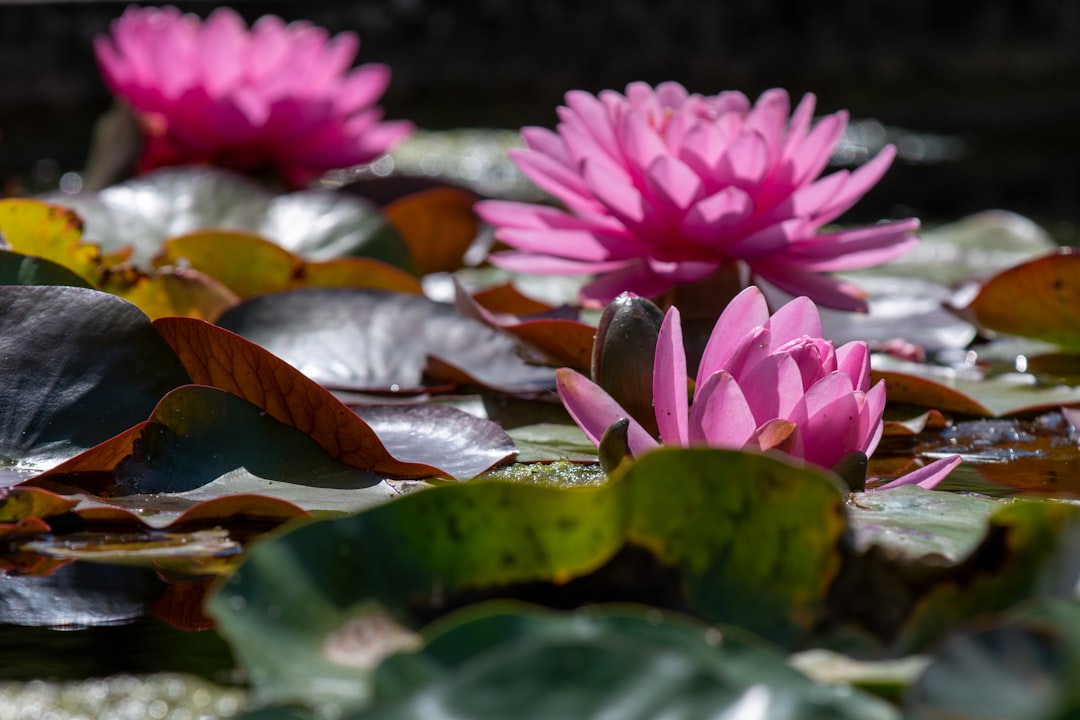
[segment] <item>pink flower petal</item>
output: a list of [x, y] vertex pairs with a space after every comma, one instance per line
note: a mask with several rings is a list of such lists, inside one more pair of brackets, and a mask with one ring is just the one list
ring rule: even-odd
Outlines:
[[730, 178], [730, 182], [744, 188], [756, 186], [762, 182], [770, 166], [769, 147], [767, 142], [760, 132], [748, 132], [741, 135], [730, 145], [722, 158], [719, 170], [723, 177]]
[[792, 340], [804, 337], [820, 338], [822, 334], [820, 314], [814, 303], [807, 297], [797, 297], [777, 310], [767, 322], [767, 326], [770, 331], [769, 353]]
[[756, 286], [750, 286], [739, 293], [728, 305], [717, 320], [702, 355], [696, 380], [696, 384], [700, 385], [710, 375], [720, 370], [727, 369], [729, 362], [737, 350], [754, 328], [761, 328], [769, 319], [768, 306], [763, 294]]
[[672, 287], [673, 281], [653, 272], [647, 263], [638, 261], [622, 261], [618, 266], [596, 278], [581, 288], [580, 296], [583, 303], [591, 307], [603, 306], [623, 292], [631, 292], [643, 297], [657, 297]]
[[654, 409], [661, 440], [666, 444], [684, 446], [689, 443], [688, 424], [689, 405], [687, 384], [688, 380], [679, 311], [673, 306], [667, 313], [661, 326], [657, 341], [652, 385]]
[[589, 262], [559, 258], [543, 254], [503, 251], [491, 255], [487, 258], [493, 265], [509, 271], [526, 273], [533, 272], [557, 275], [583, 275], [610, 272], [620, 270], [632, 263], [637, 267], [635, 261], [617, 260], [602, 262]]
[[883, 380], [877, 383], [865, 393], [859, 419], [858, 437], [862, 438], [857, 448], [869, 457], [873, 454], [883, 434], [884, 421], [883, 414], [886, 402], [886, 387]]
[[645, 174], [646, 187], [659, 202], [660, 207], [670, 215], [681, 218], [690, 206], [702, 197], [703, 192], [702, 185], [697, 175], [682, 162], [669, 156], [660, 156], [648, 168]]
[[919, 469], [872, 489], [873, 492], [887, 490], [906, 485], [915, 485], [929, 490], [935, 487], [954, 469], [961, 463], [962, 459], [958, 454], [937, 460]]
[[919, 240], [912, 234], [919, 226], [919, 221], [913, 218], [904, 220], [810, 236], [793, 244], [784, 251], [783, 256], [786, 261], [796, 264], [806, 270], [816, 272], [826, 272], [864, 268], [890, 261], [909, 251]]
[[562, 368], [556, 371], [556, 388], [565, 408], [590, 440], [598, 446], [605, 431], [614, 423], [623, 418], [629, 419], [628, 444], [633, 455], [638, 456], [659, 445], [621, 406], [594, 383], [577, 372], [567, 368]]
[[832, 468], [847, 452], [856, 447], [859, 424], [859, 410], [850, 379], [842, 373], [837, 372], [826, 376], [807, 391], [803, 399], [805, 410], [797, 409], [790, 419], [800, 427], [804, 443], [806, 460], [826, 468]]
[[680, 228], [683, 234], [687, 239], [705, 246], [723, 250], [729, 243], [728, 238], [735, 236], [743, 226], [752, 213], [753, 207], [751, 197], [744, 191], [732, 185], [693, 204], [683, 218]]
[[783, 354], [775, 354], [767, 356], [759, 362], [749, 367], [743, 376], [739, 378], [739, 385], [752, 410], [757, 424], [761, 425], [773, 419], [788, 419], [805, 392], [802, 375], [797, 364], [791, 356]]
[[874, 159], [861, 166], [851, 173], [842, 189], [833, 196], [829, 203], [819, 208], [812, 219], [818, 227], [830, 222], [847, 210], [874, 185], [878, 182], [890, 165], [896, 153], [895, 147], [887, 144]]
[[871, 364], [870, 363], [870, 352], [866, 343], [861, 341], [852, 341], [836, 349], [837, 369], [849, 376], [852, 380], [855, 390], [866, 392], [869, 388]]
[[690, 409], [689, 436], [690, 444], [705, 444], [718, 447], [741, 448], [753, 437], [757, 427], [752, 411], [738, 384], [732, 376], [724, 370], [709, 376], [701, 387], [696, 390], [694, 402]]
[[805, 295], [820, 305], [835, 309], [862, 312], [866, 312], [868, 308], [865, 291], [851, 283], [824, 275], [813, 273], [775, 259], [766, 259], [749, 263], [753, 272], [782, 290], [796, 296]]
[[[763, 138], [767, 147], [778, 151], [781, 146], [790, 107], [789, 97], [786, 91], [779, 89], [771, 89], [763, 93], [748, 116], [746, 122], [746, 127], [748, 131], [759, 133]], [[770, 163], [776, 158], [770, 158]]]
[[546, 155], [526, 150], [512, 149], [508, 154], [522, 172], [542, 189], [559, 199], [574, 212], [595, 212], [602, 207], [592, 196], [579, 174], [557, 161]]

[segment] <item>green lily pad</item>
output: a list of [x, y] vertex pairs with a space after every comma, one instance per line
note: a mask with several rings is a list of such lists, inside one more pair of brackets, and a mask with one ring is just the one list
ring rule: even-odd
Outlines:
[[906, 717], [918, 720], [960, 716], [974, 720], [1016, 718], [1028, 720], [1064, 720], [1080, 713], [1080, 696], [1075, 681], [1080, 665], [1080, 601], [1056, 599], [1041, 601], [1022, 607], [987, 626], [964, 629], [950, 636], [925, 672], [911, 688], [905, 703]]
[[0, 249], [0, 285], [52, 285], [90, 288], [89, 283], [77, 274], [65, 267], [49, 260]]
[[752, 704], [761, 718], [897, 718], [899, 713], [889, 704], [848, 688], [815, 684], [786, 664], [782, 654], [739, 628], [708, 626], [682, 617], [643, 607], [604, 607], [563, 614], [494, 603], [481, 605], [451, 616], [424, 632], [428, 644], [417, 654], [395, 656], [379, 668], [377, 691], [391, 684], [396, 699], [377, 697], [373, 707], [356, 718], [426, 718], [436, 711], [446, 716], [477, 718], [589, 718], [718, 717], [741, 712]]
[[134, 306], [111, 295], [83, 288], [52, 286], [4, 286], [0, 288], [0, 409], [4, 418], [0, 426], [0, 453], [14, 463], [40, 469], [50, 467], [91, 447], [145, 419], [163, 395], [175, 387], [189, 382], [186, 372], [145, 315]]
[[847, 506], [857, 550], [865, 551], [875, 544], [894, 556], [915, 560], [922, 558], [934, 558], [954, 563], [967, 556], [984, 537], [988, 519], [1002, 506], [1002, 502], [983, 497], [925, 490], [916, 486], [904, 486], [887, 491], [852, 494]]
[[604, 486], [569, 488], [487, 481], [437, 487], [346, 518], [310, 524], [254, 547], [249, 557], [211, 599], [207, 607], [267, 695], [282, 699], [316, 695], [348, 704], [363, 701], [368, 693], [353, 667], [330, 661], [323, 652], [328, 638], [345, 627], [360, 605], [374, 602], [395, 610], [409, 624], [464, 595], [499, 595], [529, 583], [554, 583], [556, 587], [598, 571], [621, 554], [624, 561], [645, 549], [655, 566], [644, 574], [611, 572], [609, 593], [645, 596], [658, 592], [709, 621], [732, 622], [789, 643], [805, 636], [823, 607], [830, 582], [839, 569], [839, 542], [845, 527], [842, 496], [832, 478], [814, 469], [792, 466], [768, 456], [715, 449], [661, 449], [645, 455]]

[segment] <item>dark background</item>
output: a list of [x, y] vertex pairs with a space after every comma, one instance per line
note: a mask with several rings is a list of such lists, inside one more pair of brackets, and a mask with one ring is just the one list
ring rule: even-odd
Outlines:
[[[382, 0], [231, 3], [250, 21], [267, 12], [291, 19], [307, 18], [334, 31], [354, 29], [363, 37], [359, 61], [389, 63], [395, 75], [383, 103], [390, 118], [410, 118], [423, 128], [551, 126], [565, 90], [623, 89], [628, 82], [676, 80], [701, 94], [736, 88], [753, 97], [769, 87], [786, 87], [796, 99], [808, 90], [817, 94], [821, 113], [847, 108], [854, 118], [874, 118], [889, 126], [960, 138], [964, 155], [933, 166], [899, 162], [853, 212], [865, 217], [917, 214], [932, 222], [997, 206], [1033, 216], [1064, 240], [1071, 239], [1071, 226], [1080, 221], [1080, 3], [1064, 0], [1000, 0], [992, 2], [949, 0], [827, 0], [667, 1], [633, 0], [585, 3], [578, 0]], [[125, 6], [125, 2], [0, 3], [0, 171], [8, 180], [28, 178], [43, 167], [62, 170], [81, 168], [95, 117], [110, 103], [93, 60], [91, 42]], [[205, 16], [217, 3], [185, 2], [177, 5]]]

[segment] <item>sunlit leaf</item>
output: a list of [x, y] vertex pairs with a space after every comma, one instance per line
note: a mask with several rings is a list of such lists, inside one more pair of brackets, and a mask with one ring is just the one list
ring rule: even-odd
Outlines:
[[83, 241], [83, 222], [77, 214], [62, 206], [31, 199], [10, 198], [0, 200], [0, 232], [12, 250], [18, 253], [48, 260], [68, 269], [90, 284], [95, 283], [101, 271], [102, 258], [100, 249], [92, 243]]
[[988, 375], [974, 369], [956, 370], [952, 368], [903, 361], [874, 356], [872, 378], [885, 380], [890, 404], [908, 404], [954, 414], [978, 417], [986, 417], [1035, 414], [1064, 405], [1080, 404], [1080, 387], [1054, 383], [1041, 383], [1035, 375], [1018, 372], [1006, 372]]
[[[923, 228], [920, 232], [920, 243], [900, 257], [881, 268], [890, 274], [931, 280], [949, 286], [954, 286], [970, 281], [981, 280], [1013, 266], [1055, 250], [1058, 245], [1047, 231], [1029, 218], [1009, 211], [994, 209], [974, 214], [953, 222]], [[875, 269], [865, 272], [873, 275]]]
[[18, 487], [0, 491], [0, 522], [9, 523], [33, 517], [46, 518], [69, 511], [76, 505], [77, 501], [62, 496], [39, 488], [29, 487]]
[[895, 557], [903, 557], [914, 560], [930, 557], [956, 563], [970, 553], [983, 538], [988, 518], [1002, 506], [1000, 502], [987, 498], [924, 490], [915, 486], [906, 486], [883, 492], [855, 493], [848, 502], [848, 512], [857, 548], [864, 551], [876, 545]]
[[295, 253], [318, 260], [350, 255], [376, 258], [397, 266], [408, 267], [411, 261], [406, 246], [374, 205], [353, 195], [326, 190], [312, 190], [276, 196], [246, 178], [216, 168], [202, 167], [176, 167], [163, 169], [105, 189], [97, 193], [59, 194], [52, 196], [53, 201], [76, 210], [85, 222], [87, 240], [100, 243], [105, 252], [131, 245], [134, 249], [131, 261], [145, 267], [160, 250], [164, 239], [204, 229], [232, 229], [258, 234]]
[[181, 316], [213, 321], [226, 310], [239, 302], [239, 298], [215, 279], [196, 270], [177, 268], [159, 268], [149, 275], [128, 265], [108, 271], [102, 279], [101, 289], [116, 295], [134, 304], [152, 319], [171, 316]]
[[422, 191], [394, 200], [384, 208], [385, 216], [408, 246], [417, 271], [421, 275], [436, 272], [451, 272], [462, 267], [465, 252], [476, 238], [479, 228], [479, 222], [472, 209], [477, 198], [474, 194], [459, 188], [445, 186]]
[[159, 564], [173, 559], [185, 559], [204, 556], [230, 556], [238, 554], [241, 549], [238, 543], [230, 538], [227, 531], [219, 529], [194, 531], [190, 533], [168, 533], [70, 536], [33, 541], [23, 544], [23, 548], [55, 559], [78, 560], [124, 564], [145, 565], [152, 561]]
[[872, 374], [872, 382], [885, 381], [889, 402], [896, 404], [906, 404], [935, 409], [942, 412], [979, 417], [992, 417], [994, 413], [977, 400], [954, 388], [932, 379], [915, 375], [893, 371], [874, 370]]
[[146, 316], [131, 304], [107, 294], [88, 289], [53, 286], [0, 286], [0, 335], [0, 454], [23, 465], [39, 468], [49, 467], [97, 444], [145, 419], [165, 392], [190, 381], [173, 352], [152, 327]]
[[[554, 369], [531, 365], [520, 357], [519, 344], [499, 332], [462, 315], [451, 306], [416, 295], [338, 288], [320, 288], [256, 297], [225, 313], [217, 323], [261, 346], [323, 385], [337, 389], [364, 390], [406, 390], [423, 388], [425, 369], [444, 363], [464, 381], [506, 391], [526, 392], [551, 389], [554, 385]], [[439, 374], [440, 383], [448, 374]]]
[[1071, 249], [1063, 248], [1054, 254], [1030, 261], [1004, 271], [986, 281], [975, 298], [963, 311], [984, 327], [997, 332], [1040, 339], [1072, 349], [1080, 349], [1080, 326], [1077, 309], [1080, 305], [1080, 255], [1072, 254]]
[[46, 259], [0, 249], [0, 285], [59, 285], [88, 288], [92, 286], [88, 281], [62, 265]]
[[366, 470], [341, 463], [328, 455], [311, 437], [294, 427], [281, 423], [262, 409], [234, 395], [215, 388], [199, 386], [184, 386], [166, 395], [136, 433], [123, 432], [110, 442], [117, 447], [111, 452], [105, 445], [94, 449], [93, 455], [107, 462], [115, 458], [116, 464], [90, 468], [85, 459], [78, 457], [34, 479], [34, 484], [62, 482], [79, 488], [81, 478], [89, 475], [95, 486], [101, 481], [94, 473], [111, 474], [113, 484], [105, 488], [91, 487], [89, 491], [108, 495], [125, 494], [180, 493], [202, 487], [228, 474], [240, 471], [264, 480], [303, 485], [361, 489], [379, 484], [380, 479]]
[[[838, 544], [845, 527], [841, 494], [833, 480], [814, 470], [790, 466], [769, 457], [722, 450], [662, 449], [646, 455], [606, 486], [572, 488], [493, 482], [436, 487], [354, 516], [308, 525], [255, 547], [248, 559], [210, 601], [209, 609], [246, 664], [266, 681], [263, 690], [279, 698], [340, 692], [353, 703], [367, 693], [354, 668], [327, 662], [321, 651], [328, 637], [344, 628], [361, 602], [372, 601], [401, 612], [424, 614], [454, 603], [459, 594], [506, 594], [521, 583], [548, 582], [556, 588], [614, 562], [639, 562], [630, 547], [644, 548], [659, 566], [627, 567], [589, 586], [611, 598], [678, 602], [709, 621], [733, 622], [789, 642], [807, 633], [839, 568]], [[316, 667], [320, 682], [311, 681]]]
[[396, 267], [368, 258], [340, 258], [321, 262], [307, 261], [276, 244], [250, 233], [224, 230], [203, 230], [167, 240], [153, 263], [159, 268], [167, 266], [189, 267], [206, 274], [225, 285], [240, 298], [244, 299], [258, 295], [311, 286], [363, 287], [415, 293], [421, 293], [419, 281], [412, 275]]
[[[155, 326], [176, 352], [196, 383], [224, 389], [257, 405], [272, 417], [309, 435], [332, 457], [344, 463], [394, 477], [427, 477], [452, 473], [406, 455], [402, 457], [393, 456], [372, 428], [322, 387], [276, 356], [239, 336], [213, 325], [183, 318], [164, 318], [155, 322]], [[473, 450], [459, 443], [442, 447], [449, 455], [456, 451], [464, 456], [452, 461], [457, 468], [468, 467], [477, 473], [491, 466], [490, 448], [480, 447]], [[414, 444], [398, 443], [394, 451], [431, 459], [431, 451], [427, 443], [438, 438], [442, 427], [425, 432], [414, 427]]]

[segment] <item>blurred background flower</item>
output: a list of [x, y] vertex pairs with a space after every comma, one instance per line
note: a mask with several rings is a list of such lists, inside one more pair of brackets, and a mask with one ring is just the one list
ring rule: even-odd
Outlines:
[[384, 120], [378, 101], [389, 83], [390, 71], [385, 65], [369, 64], [350, 70], [360, 44], [357, 34], [347, 31], [332, 37], [325, 29], [300, 21], [288, 24], [272, 14], [260, 17], [249, 30], [241, 17], [229, 8], [216, 8], [205, 21], [172, 7], [154, 8], [129, 7], [111, 26], [111, 34], [95, 38], [95, 52], [104, 80], [112, 92], [132, 109], [143, 131], [144, 143], [137, 167], [142, 172], [179, 163], [216, 165], [301, 186], [327, 171], [374, 160], [412, 131], [411, 122]]

